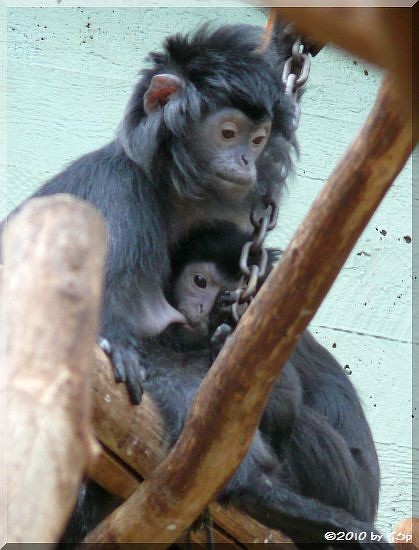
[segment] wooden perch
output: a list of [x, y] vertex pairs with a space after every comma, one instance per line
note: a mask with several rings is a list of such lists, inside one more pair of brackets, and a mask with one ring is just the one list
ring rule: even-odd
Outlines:
[[[250, 444], [271, 387], [301, 334], [319, 306], [359, 236], [410, 154], [411, 148], [411, 127], [401, 112], [391, 82], [387, 80], [383, 85], [370, 117], [319, 195], [277, 266], [246, 313], [232, 338], [228, 341], [205, 379], [193, 404], [181, 437], [169, 455], [133, 495], [90, 534], [88, 542], [134, 542], [171, 544], [192, 523], [223, 486], [241, 461]], [[129, 450], [134, 455], [138, 446], [132, 445]], [[125, 441], [120, 435], [119, 445]]]
[[[163, 421], [156, 406], [146, 393], [139, 407], [131, 407], [124, 385], [115, 383], [112, 369], [108, 360], [103, 351], [98, 348], [96, 352], [96, 366], [93, 379], [93, 423], [95, 431], [105, 448], [91, 469], [90, 476], [98, 483], [112, 493], [126, 499], [138, 488], [141, 478], [149, 478], [156, 468], [165, 458], [169, 450], [169, 444]], [[294, 548], [289, 539], [279, 532], [274, 531], [232, 508], [226, 508], [217, 504], [212, 504], [210, 508], [215, 525], [215, 541], [226, 542], [226, 532], [245, 546], [257, 542], [287, 543], [286, 550]], [[193, 531], [189, 537], [192, 542], [204, 543], [203, 531]], [[109, 454], [106, 449], [111, 450], [120, 460]], [[185, 542], [187, 538], [182, 534], [181, 540]]]
[[97, 330], [105, 249], [105, 231], [101, 218], [91, 206], [65, 195], [30, 200], [6, 227], [3, 248], [5, 261], [1, 297], [1, 319], [7, 318], [6, 333], [0, 344], [1, 365], [7, 365], [7, 376], [2, 379], [2, 390], [7, 392], [7, 486], [8, 542], [56, 542], [75, 503], [81, 477], [96, 445], [90, 433], [90, 412], [89, 383], [94, 359], [93, 350]]

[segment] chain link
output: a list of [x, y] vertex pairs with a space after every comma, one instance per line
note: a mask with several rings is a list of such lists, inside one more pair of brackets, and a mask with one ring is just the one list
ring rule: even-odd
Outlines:
[[294, 111], [294, 125], [295, 129], [298, 127], [300, 115], [300, 108], [298, 102], [298, 91], [300, 87], [304, 85], [308, 78], [310, 69], [310, 64], [311, 62], [309, 54], [304, 53], [304, 47], [301, 42], [301, 38], [297, 38], [292, 47], [292, 53], [285, 63], [282, 75], [282, 81], [285, 87], [285, 94], [289, 96], [293, 99]]
[[[251, 211], [250, 221], [254, 229], [251, 239], [243, 246], [240, 259], [240, 269], [243, 274], [240, 283], [240, 288], [237, 292], [237, 297], [231, 307], [232, 326], [235, 326], [253, 299], [258, 289], [258, 282], [265, 276], [268, 259], [268, 255], [264, 245], [267, 234], [276, 227], [278, 215], [278, 206], [272, 196], [265, 196], [263, 202], [263, 209], [262, 214], [257, 206]], [[299, 88], [304, 85], [308, 78], [310, 69], [310, 57], [306, 52], [300, 38], [296, 38], [292, 46], [291, 55], [284, 64], [282, 75], [282, 82], [285, 88], [285, 94], [291, 98], [294, 111], [294, 129], [298, 127], [300, 115], [300, 109], [298, 102]], [[283, 183], [288, 173], [283, 168], [280, 179]]]

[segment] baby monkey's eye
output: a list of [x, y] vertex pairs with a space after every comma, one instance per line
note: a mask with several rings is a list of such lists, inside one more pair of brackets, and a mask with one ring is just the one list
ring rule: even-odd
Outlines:
[[195, 274], [194, 277], [194, 284], [198, 287], [202, 289], [206, 288], [207, 284], [206, 278], [203, 275], [199, 274]]
[[263, 135], [255, 137], [253, 140], [252, 140], [255, 145], [260, 145], [264, 140], [266, 136]]

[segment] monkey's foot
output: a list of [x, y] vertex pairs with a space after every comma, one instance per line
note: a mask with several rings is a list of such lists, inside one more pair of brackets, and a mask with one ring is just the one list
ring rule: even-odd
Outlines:
[[111, 341], [106, 338], [101, 337], [98, 342], [103, 351], [108, 355], [112, 363], [116, 382], [125, 384], [132, 404], [138, 405], [141, 401], [143, 392], [143, 388], [147, 375], [147, 369], [148, 365], [143, 354], [139, 348], [132, 344], [124, 342], [124, 343]]

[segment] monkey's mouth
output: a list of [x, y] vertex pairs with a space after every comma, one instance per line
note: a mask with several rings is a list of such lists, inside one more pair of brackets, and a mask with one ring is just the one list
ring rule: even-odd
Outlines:
[[226, 177], [226, 175], [216, 171], [215, 175], [219, 183], [230, 188], [239, 189], [242, 191], [248, 190], [254, 183], [253, 178], [239, 177]]

